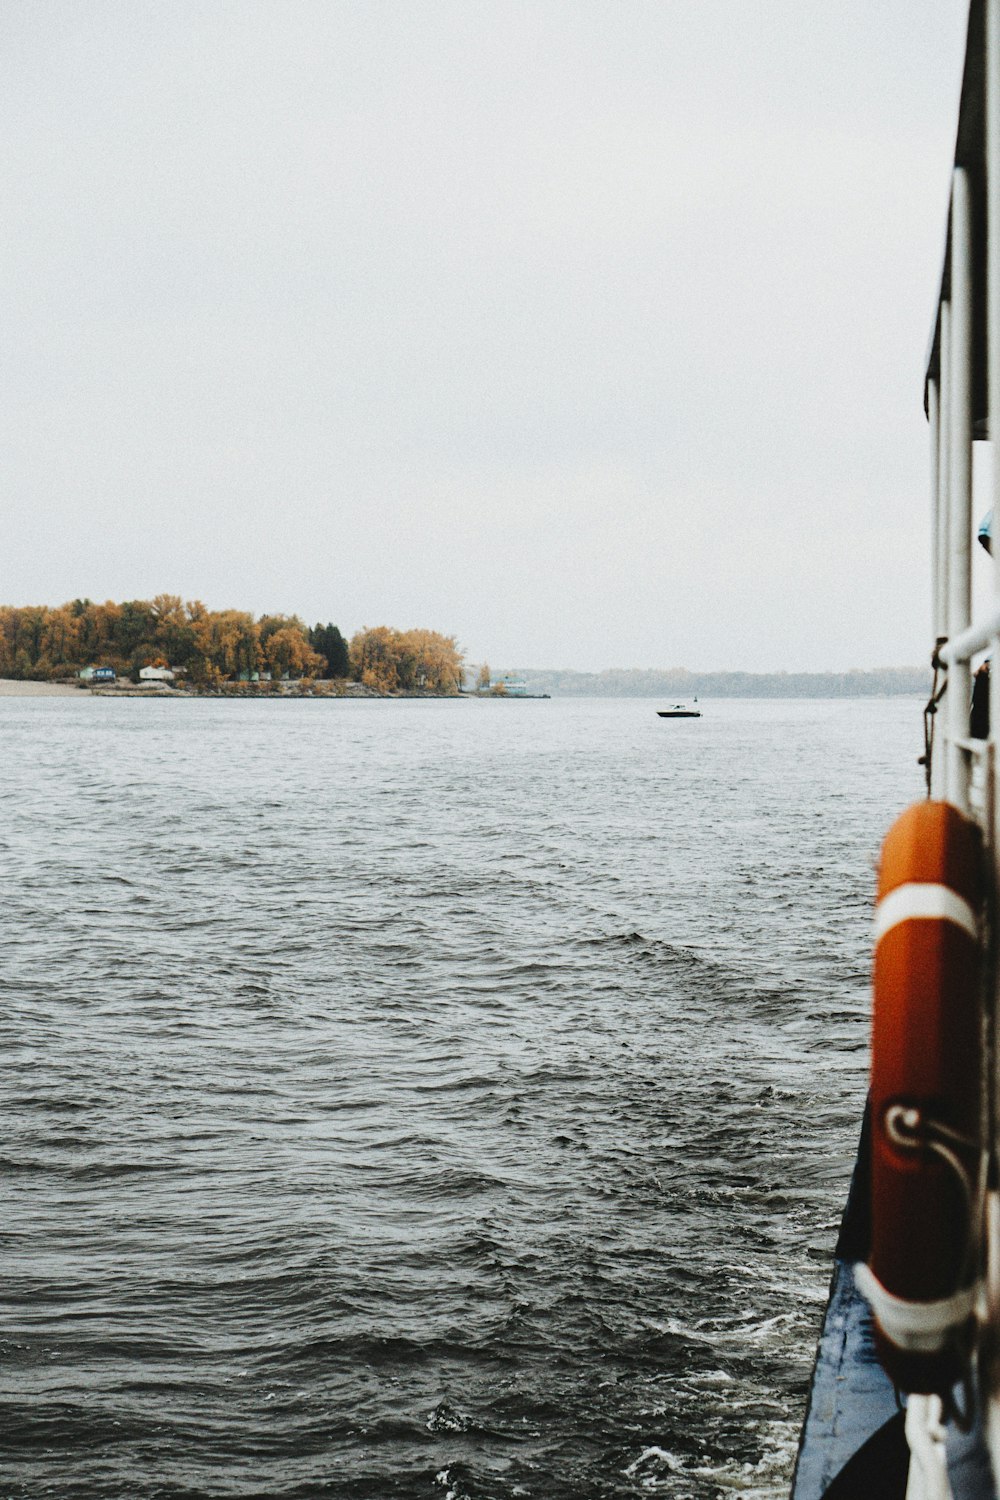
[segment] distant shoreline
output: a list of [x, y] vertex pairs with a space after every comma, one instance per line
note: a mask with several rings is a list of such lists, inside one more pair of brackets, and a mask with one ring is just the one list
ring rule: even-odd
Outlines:
[[778, 672], [704, 671], [619, 668], [590, 673], [566, 669], [508, 668], [525, 683], [529, 693], [549, 693], [560, 698], [574, 696], [613, 698], [730, 699], [860, 699], [868, 697], [929, 695], [933, 677], [929, 667], [857, 669], [843, 672]]
[[64, 683], [0, 678], [0, 697], [40, 697], [79, 696], [79, 690], [76, 686]]
[[0, 678], [0, 697], [115, 697], [123, 699], [213, 699], [269, 701], [312, 698], [331, 701], [412, 700], [457, 701], [477, 695], [468, 693], [454, 693], [408, 692], [378, 693], [366, 688], [355, 687], [343, 692], [300, 692], [297, 683], [289, 683], [285, 691], [259, 691], [244, 684], [234, 684], [230, 690], [216, 690], [209, 688], [173, 687], [163, 683], [135, 684], [129, 681], [103, 684], [56, 682]]
[[[384, 701], [538, 701], [555, 697], [563, 700], [585, 698], [653, 702], [678, 695], [677, 690], [616, 691], [563, 687], [551, 692], [534, 691], [522, 694], [488, 694], [468, 690], [457, 693], [398, 692], [380, 693], [356, 686], [344, 692], [300, 692], [292, 682], [285, 691], [256, 691], [243, 684], [228, 690], [178, 688], [159, 683], [141, 686], [130, 682], [94, 686], [72, 683], [0, 678], [0, 698], [102, 697], [124, 699], [266, 701], [320, 701], [343, 702]], [[879, 697], [926, 697], [926, 689], [903, 683], [879, 690], [871, 684], [859, 685], [852, 692], [841, 683], [833, 687], [820, 679], [806, 687], [800, 682], [782, 692], [771, 681], [751, 692], [744, 683], [740, 689], [701, 691], [699, 696], [708, 701], [766, 701], [799, 699], [855, 701]]]
[[[335, 701], [463, 701], [470, 698], [492, 696], [468, 692], [438, 693], [419, 691], [401, 691], [381, 693], [354, 684], [345, 691], [299, 691], [297, 682], [289, 682], [283, 690], [263, 691], [246, 684], [234, 684], [227, 690], [173, 686], [160, 682], [137, 684], [127, 680], [104, 684], [76, 683], [0, 678], [0, 697], [28, 698], [47, 697], [114, 697], [122, 699], [162, 699], [187, 700], [208, 698], [220, 700], [269, 701], [313, 699]], [[520, 695], [524, 697], [538, 697], [543, 695]]]

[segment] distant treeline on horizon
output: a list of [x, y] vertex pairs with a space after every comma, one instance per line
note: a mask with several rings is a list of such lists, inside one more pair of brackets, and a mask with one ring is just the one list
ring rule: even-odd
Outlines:
[[197, 687], [211, 687], [268, 673], [274, 678], [352, 679], [377, 692], [459, 693], [462, 682], [462, 657], [454, 638], [424, 629], [400, 631], [384, 626], [357, 631], [348, 642], [334, 624], [307, 627], [297, 615], [259, 615], [237, 610], [212, 611], [199, 601], [184, 602], [179, 596], [161, 594], [152, 599], [97, 603], [81, 598], [60, 606], [0, 607], [0, 677], [28, 680], [65, 679], [90, 666], [106, 666], [137, 681], [142, 668], [160, 666], [178, 669]]
[[[307, 626], [298, 616], [209, 609], [202, 603], [163, 593], [150, 600], [98, 603], [81, 598], [59, 606], [0, 606], [0, 677], [30, 680], [68, 679], [88, 666], [109, 666], [137, 681], [143, 666], [178, 668], [198, 688], [270, 674], [272, 678], [350, 679], [378, 693], [415, 692], [459, 694], [465, 682], [467, 665], [454, 637], [423, 629], [400, 631], [387, 626], [359, 629], [348, 641], [334, 624]], [[509, 674], [523, 680], [528, 693], [567, 696], [694, 697], [863, 697], [928, 693], [930, 670], [913, 667], [814, 673], [694, 672], [680, 668], [665, 670], [616, 668], [594, 673], [555, 669], [518, 669]], [[491, 675], [485, 664], [479, 671], [478, 688], [490, 685]]]
[[744, 698], [830, 697], [835, 698], [928, 694], [931, 684], [930, 669], [913, 667], [831, 672], [693, 672], [679, 668], [665, 670], [617, 668], [595, 673], [560, 670], [516, 669], [516, 676], [524, 679], [528, 692], [567, 696], [617, 696], [690, 698], [694, 696]]

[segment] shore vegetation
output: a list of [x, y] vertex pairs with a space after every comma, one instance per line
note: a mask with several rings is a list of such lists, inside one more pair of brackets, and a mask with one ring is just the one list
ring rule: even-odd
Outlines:
[[160, 594], [151, 600], [97, 603], [81, 598], [59, 606], [0, 606], [0, 677], [26, 681], [59, 681], [75, 676], [89, 667], [112, 668], [119, 677], [138, 681], [143, 667], [168, 667], [196, 689], [210, 690], [269, 677], [273, 681], [353, 681], [374, 692], [458, 693], [462, 685], [463, 658], [454, 637], [427, 630], [400, 631], [384, 626], [358, 631], [349, 642], [332, 622], [308, 628], [297, 615], [265, 614], [258, 617], [242, 610], [210, 610], [199, 600], [184, 602], [179, 595]]
[[423, 629], [400, 631], [381, 626], [362, 629], [352, 637], [349, 649], [350, 675], [364, 686], [381, 693], [425, 691], [437, 694], [456, 694], [461, 690], [463, 678], [463, 657], [454, 637]]

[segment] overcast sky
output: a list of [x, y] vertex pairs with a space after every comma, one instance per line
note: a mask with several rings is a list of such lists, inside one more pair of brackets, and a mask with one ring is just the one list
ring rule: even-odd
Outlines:
[[420, 625], [456, 634], [472, 659], [500, 666], [821, 669], [916, 663], [928, 655], [927, 447], [921, 372], [938, 277], [964, 39], [964, 0], [362, 0], [0, 0], [4, 345], [0, 603], [178, 594], [220, 607], [293, 612], [341, 625]]

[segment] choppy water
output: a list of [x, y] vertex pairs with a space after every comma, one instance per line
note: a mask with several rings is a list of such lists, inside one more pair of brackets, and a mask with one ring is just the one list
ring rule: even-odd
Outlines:
[[919, 705], [911, 701], [708, 704], [701, 722], [660, 722], [652, 702], [225, 702], [0, 700], [4, 760], [3, 1137], [3, 1495], [22, 1497], [567, 1497], [779, 1495], [785, 1493], [864, 1093], [870, 894], [876, 845], [896, 810], [918, 793]]

